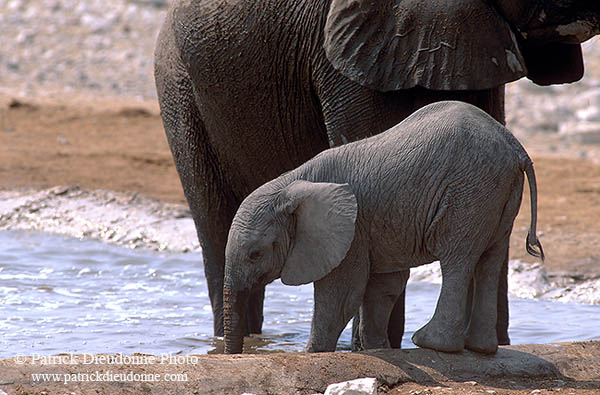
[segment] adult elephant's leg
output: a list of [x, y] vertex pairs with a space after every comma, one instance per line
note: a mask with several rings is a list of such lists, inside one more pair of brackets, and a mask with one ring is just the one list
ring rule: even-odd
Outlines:
[[[507, 250], [501, 267], [498, 280], [496, 329], [498, 344], [501, 345], [510, 345], [510, 338], [508, 334], [509, 322], [508, 282], [508, 250]], [[474, 286], [475, 280], [474, 278], [469, 286], [469, 288], [466, 311], [465, 324], [465, 329], [467, 329], [471, 319], [473, 306], [474, 292]]]
[[[406, 286], [406, 282], [403, 288], [395, 303], [389, 318], [388, 327], [388, 336], [391, 348], [401, 348], [402, 344], [402, 341], [405, 329], [405, 306]], [[408, 272], [407, 274], [407, 281], [408, 279]]]
[[507, 248], [505, 254], [500, 272], [499, 278], [497, 302], [497, 320], [496, 329], [499, 345], [510, 345], [510, 338], [508, 334], [509, 322], [509, 313], [508, 290], [508, 263], [509, 257]]
[[214, 336], [223, 336], [223, 294], [224, 254], [229, 226], [238, 204], [223, 175], [209, 141], [206, 130], [198, 109], [191, 81], [186, 71], [179, 61], [173, 59], [172, 53], [167, 52], [162, 58], [160, 46], [157, 50], [157, 56], [155, 76], [163, 123], [180, 180], [193, 217], [202, 249], [205, 273], [213, 314]]
[[248, 302], [247, 321], [247, 333], [258, 334], [262, 333], [262, 326], [264, 317], [263, 312], [265, 289], [264, 285], [261, 287], [257, 287], [257, 289], [251, 291]]
[[[393, 326], [389, 328], [390, 317], [398, 298], [399, 294], [404, 293], [409, 274], [408, 269], [403, 271], [388, 273], [371, 273], [369, 279], [360, 311], [360, 336], [363, 349], [386, 348], [391, 347], [389, 338], [392, 337], [397, 341], [397, 334], [393, 332], [399, 328]], [[402, 325], [400, 325], [400, 343], [397, 347], [401, 344], [402, 335], [404, 330], [404, 311], [402, 311]], [[400, 303], [403, 308], [404, 303]]]
[[351, 350], [354, 351], [361, 351], [362, 347], [360, 335], [360, 313], [357, 313], [353, 318], [352, 322], [351, 343]]

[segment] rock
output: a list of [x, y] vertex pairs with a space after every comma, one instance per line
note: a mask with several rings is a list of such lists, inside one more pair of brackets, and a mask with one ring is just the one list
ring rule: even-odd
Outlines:
[[8, 3], [7, 8], [12, 11], [19, 10], [23, 8], [23, 1], [21, 0], [13, 0]]
[[539, 297], [549, 291], [551, 288], [545, 268], [542, 264], [539, 263], [529, 264], [516, 260], [509, 262], [508, 278], [510, 293], [514, 296], [521, 298], [534, 298]]
[[597, 291], [600, 287], [600, 279], [592, 279], [594, 280], [589, 280], [571, 287], [561, 290], [563, 292], [557, 292], [562, 301], [567, 302], [595, 304], [600, 304], [600, 297]]
[[600, 122], [600, 107], [594, 106], [590, 106], [576, 112], [576, 114], [577, 118], [583, 121], [590, 122]]
[[111, 21], [101, 17], [98, 17], [87, 13], [81, 16], [80, 23], [84, 26], [88, 27], [92, 32], [97, 33], [102, 33], [108, 31], [111, 25]]
[[8, 69], [14, 72], [16, 72], [18, 71], [20, 67], [18, 62], [16, 61], [9, 61], [7, 64]]
[[[82, 94], [90, 93], [95, 97], [113, 97], [118, 96], [156, 98], [156, 91], [153, 76], [153, 53], [157, 34], [164, 18], [169, 0], [112, 0], [108, 1], [90, 0], [83, 2], [72, 0], [45, 0], [35, 1], [13, 0], [0, 1], [0, 38], [3, 44], [0, 48], [0, 90], [8, 92], [22, 92], [29, 97], [50, 93], [60, 95], [67, 90], [75, 90]], [[120, 58], [119, 53], [135, 50], [134, 56], [130, 58]], [[44, 70], [44, 65], [63, 65], [59, 74], [52, 66]], [[80, 81], [78, 75], [88, 75], [93, 82]], [[66, 60], [71, 60], [72, 64], [66, 65]], [[132, 72], [123, 73], [124, 69]]]
[[34, 111], [38, 109], [38, 106], [30, 103], [19, 100], [20, 99], [12, 98], [8, 105], [9, 110], [10, 109], [25, 109], [30, 111]]
[[[50, 189], [34, 192], [16, 192], [4, 191], [0, 192], [0, 230], [14, 229], [43, 231], [77, 237], [86, 237], [114, 244], [136, 248], [147, 248], [155, 250], [191, 251], [199, 248], [192, 219], [187, 214], [187, 207], [159, 202], [153, 199], [139, 195], [105, 191], [88, 191], [75, 187], [56, 187]], [[59, 137], [58, 144], [68, 144], [67, 140]]]
[[436, 284], [441, 284], [442, 282], [441, 268], [438, 260], [434, 262], [426, 265], [422, 265], [414, 268], [411, 268], [409, 281], [414, 282], [428, 282]]
[[579, 121], [590, 122], [600, 122], [600, 88], [593, 88], [595, 89], [590, 89], [584, 92], [573, 101], [573, 105], [577, 108], [580, 108], [575, 112], [576, 117]]
[[131, 0], [134, 2], [146, 5], [150, 5], [153, 6], [157, 8], [163, 8], [168, 6], [170, 1], [166, 0]]
[[343, 382], [329, 385], [325, 391], [325, 395], [377, 395], [377, 380], [374, 378], [362, 378]]

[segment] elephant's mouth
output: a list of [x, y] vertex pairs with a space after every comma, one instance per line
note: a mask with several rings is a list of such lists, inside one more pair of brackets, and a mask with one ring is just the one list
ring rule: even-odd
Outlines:
[[595, 23], [588, 20], [579, 20], [566, 23], [557, 26], [547, 27], [541, 27], [527, 31], [527, 33], [523, 35], [528, 40], [539, 42], [549, 42], [569, 44], [578, 44], [588, 40], [589, 39], [600, 33], [600, 19]]
[[524, 35], [526, 39], [540, 43], [551, 41], [556, 43], [573, 44], [579, 44], [591, 38], [596, 35], [600, 34], [600, 11], [597, 0], [580, 0], [576, 2], [567, 1], [561, 6], [559, 2], [552, 2], [546, 7], [541, 7], [522, 28], [521, 31], [526, 32]]
[[266, 273], [264, 274], [263, 274], [258, 277], [256, 282], [251, 291], [254, 291], [269, 284], [280, 277], [280, 273]]

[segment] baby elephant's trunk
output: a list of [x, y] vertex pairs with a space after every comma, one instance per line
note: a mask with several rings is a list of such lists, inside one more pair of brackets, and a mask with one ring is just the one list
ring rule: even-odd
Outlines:
[[531, 222], [529, 231], [526, 240], [526, 249], [529, 254], [535, 257], [541, 258], [542, 262], [544, 259], [544, 254], [542, 246], [537, 237], [536, 231], [537, 215], [537, 187], [535, 173], [533, 166], [533, 162], [529, 158], [524, 170], [528, 180], [530, 192], [531, 214]]
[[248, 291], [235, 291], [226, 285], [224, 288], [224, 339], [225, 353], [232, 354], [242, 353], [243, 349], [243, 341], [246, 330], [245, 326], [246, 318], [245, 314], [247, 307]]

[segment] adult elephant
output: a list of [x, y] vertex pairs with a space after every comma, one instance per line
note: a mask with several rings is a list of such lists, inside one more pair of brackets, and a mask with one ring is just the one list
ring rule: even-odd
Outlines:
[[[253, 189], [302, 163], [328, 147], [367, 137], [363, 131], [382, 132], [424, 105], [441, 100], [459, 100], [474, 104], [504, 124], [504, 84], [526, 76], [541, 84], [572, 82], [582, 77], [584, 67], [579, 43], [599, 32], [600, 12], [594, 0], [428, 0], [174, 0], [159, 36], [155, 56], [155, 77], [165, 131], [202, 246], [205, 271], [214, 317], [214, 335], [222, 335], [224, 252], [230, 223], [240, 203]], [[264, 288], [250, 295], [247, 332], [261, 333]], [[498, 329], [500, 345], [507, 343], [508, 311], [505, 262], [500, 288]], [[399, 335], [404, 324], [404, 299], [400, 297], [390, 321], [390, 330]], [[401, 336], [390, 339], [393, 346], [400, 346]]]

